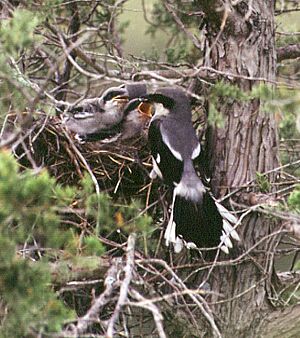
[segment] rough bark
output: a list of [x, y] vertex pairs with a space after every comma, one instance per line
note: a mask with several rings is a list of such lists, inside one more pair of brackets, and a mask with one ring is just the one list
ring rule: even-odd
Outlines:
[[[253, 0], [251, 9], [244, 0], [231, 7], [222, 6], [221, 2], [209, 1], [203, 8], [207, 18], [207, 43], [205, 59], [205, 65], [229, 74], [227, 80], [230, 84], [235, 84], [244, 91], [250, 91], [257, 82], [247, 78], [263, 78], [269, 81], [275, 81], [276, 55], [274, 37], [274, 6], [273, 1]], [[271, 170], [279, 165], [278, 154], [278, 139], [276, 125], [272, 112], [266, 112], [261, 109], [261, 102], [257, 99], [246, 101], [236, 101], [220, 99], [219, 110], [225, 119], [225, 126], [214, 130], [213, 134], [208, 137], [211, 141], [209, 148], [214, 151], [209, 154], [212, 177], [212, 185], [216, 195], [221, 196], [254, 180], [257, 172], [263, 173]], [[272, 286], [271, 282], [273, 277], [273, 252], [276, 241], [270, 239], [263, 242], [258, 248], [264, 253], [256, 254], [250, 250], [249, 260], [234, 266], [216, 268], [209, 282], [214, 291], [225, 296], [229, 300], [215, 305], [214, 309], [223, 337], [230, 337], [234, 336], [243, 337], [257, 337], [266, 313], [271, 309], [268, 300], [268, 292]], [[243, 239], [240, 252], [247, 250], [274, 229], [274, 223], [258, 214], [252, 213], [238, 229]], [[273, 173], [267, 177], [273, 183], [277, 174]], [[217, 302], [221, 300], [219, 296], [213, 296], [212, 303]], [[235, 195], [237, 203], [241, 196]]]
[[299, 323], [300, 311], [300, 305], [294, 307], [288, 308], [282, 311], [277, 311], [270, 315], [267, 320], [265, 324], [266, 324], [263, 328], [261, 333], [261, 337], [266, 338], [295, 338], [299, 337], [300, 327]]

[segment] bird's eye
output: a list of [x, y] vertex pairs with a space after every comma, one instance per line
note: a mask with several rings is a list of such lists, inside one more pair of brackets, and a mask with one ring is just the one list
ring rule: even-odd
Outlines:
[[121, 98], [123, 99], [127, 98], [126, 93], [125, 95], [124, 90], [114, 90], [109, 92], [104, 95], [103, 99], [105, 102], [110, 101], [113, 99], [117, 99]]
[[71, 110], [72, 113], [79, 113], [84, 111], [84, 108], [81, 106], [77, 107], [73, 107]]

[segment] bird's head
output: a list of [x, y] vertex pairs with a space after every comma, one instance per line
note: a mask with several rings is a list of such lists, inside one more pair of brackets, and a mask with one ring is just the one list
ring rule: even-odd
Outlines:
[[106, 90], [101, 96], [99, 100], [100, 101], [100, 105], [103, 110], [107, 112], [110, 110], [113, 112], [115, 110], [123, 110], [128, 102], [128, 101], [143, 95], [147, 94], [147, 88], [145, 84], [137, 83], [132, 84], [124, 84], [118, 87], [112, 87]]
[[171, 113], [175, 113], [177, 115], [181, 114], [183, 115], [190, 114], [190, 105], [189, 100], [183, 90], [177, 87], [166, 87], [158, 90], [154, 93], [144, 95], [137, 98], [129, 101], [124, 109], [124, 114], [127, 114], [131, 111], [139, 107], [143, 104], [150, 104], [155, 106], [155, 115], [163, 115], [165, 116]]
[[99, 108], [106, 112], [118, 110], [123, 109], [124, 107], [127, 103], [129, 98], [128, 97], [128, 93], [124, 85], [119, 87], [111, 87], [104, 91], [100, 98], [99, 99]]

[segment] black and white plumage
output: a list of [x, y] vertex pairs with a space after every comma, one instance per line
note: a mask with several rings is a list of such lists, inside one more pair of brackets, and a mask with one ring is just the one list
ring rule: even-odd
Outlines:
[[[232, 246], [231, 238], [239, 241], [239, 237], [232, 225], [238, 222], [236, 217], [214, 199], [206, 188], [197, 174], [194, 166], [194, 162], [200, 154], [201, 147], [192, 124], [191, 108], [188, 98], [180, 88], [163, 88], [153, 94], [146, 95], [141, 100], [154, 103], [155, 110], [149, 128], [148, 138], [153, 160], [153, 169], [150, 174], [151, 178], [159, 177], [166, 183], [174, 188], [173, 195], [172, 209], [169, 222], [166, 229], [164, 237], [167, 245], [172, 243], [176, 252], [180, 252], [184, 244], [190, 247], [218, 247], [227, 254]], [[138, 100], [132, 100], [131, 109], [137, 104]]]
[[148, 112], [143, 114], [143, 110], [138, 108], [128, 114], [124, 115], [124, 108], [128, 101], [132, 99], [147, 93], [147, 89], [145, 84], [128, 84], [117, 87], [112, 87], [108, 89], [98, 98], [85, 99], [65, 114], [63, 121], [67, 129], [76, 134], [76, 138], [83, 142], [84, 141], [100, 140], [110, 138], [111, 140], [122, 139], [126, 139], [132, 137], [139, 132], [145, 122], [144, 119]]

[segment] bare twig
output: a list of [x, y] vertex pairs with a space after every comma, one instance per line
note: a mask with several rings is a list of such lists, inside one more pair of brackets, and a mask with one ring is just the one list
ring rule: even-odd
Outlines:
[[196, 48], [201, 49], [202, 49], [202, 47], [200, 41], [198, 41], [197, 37], [188, 30], [180, 19], [176, 13], [176, 12], [171, 4], [167, 2], [163, 2], [163, 4], [166, 9], [172, 16], [174, 20], [178, 26], [193, 43]]
[[131, 289], [130, 293], [134, 298], [138, 300], [138, 302], [128, 302], [128, 305], [140, 307], [144, 308], [148, 310], [152, 313], [156, 326], [157, 330], [157, 332], [160, 338], [165, 338], [167, 337], [164, 330], [162, 322], [163, 321], [163, 317], [157, 306], [152, 302], [149, 302], [149, 300], [145, 299], [142, 295], [135, 290]]
[[290, 45], [282, 47], [277, 48], [277, 61], [280, 62], [286, 59], [295, 59], [299, 57], [300, 57], [300, 44], [292, 44], [294, 45]]
[[125, 304], [128, 296], [128, 291], [130, 283], [132, 278], [134, 266], [134, 257], [136, 237], [135, 232], [129, 235], [127, 243], [127, 258], [126, 265], [124, 269], [125, 274], [124, 279], [121, 285], [120, 290], [119, 298], [115, 308], [114, 312], [109, 321], [106, 336], [108, 338], [114, 338], [114, 327], [119, 317], [121, 309]]
[[85, 315], [77, 320], [77, 325], [72, 331], [78, 335], [83, 333], [87, 330], [89, 325], [98, 320], [99, 312], [111, 299], [113, 290], [115, 289], [118, 278], [118, 274], [120, 270], [120, 267], [122, 263], [122, 258], [117, 258], [113, 261], [112, 265], [108, 271], [104, 284], [106, 288], [102, 294], [94, 301], [94, 303]]
[[[216, 337], [221, 338], [222, 336], [215, 322], [212, 312], [204, 298], [199, 295], [200, 294], [197, 295], [187, 292], [188, 288], [187, 287], [184, 283], [172, 269], [165, 261], [158, 259], [152, 259], [148, 261], [150, 261], [153, 263], [159, 264], [163, 266], [180, 286], [183, 290], [186, 290], [187, 294], [192, 300], [199, 308], [204, 316], [210, 324], [212, 329], [213, 336]], [[141, 263], [143, 263], [142, 260]]]

